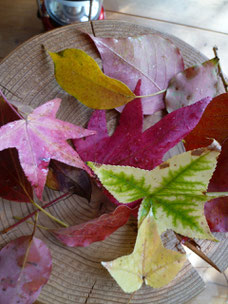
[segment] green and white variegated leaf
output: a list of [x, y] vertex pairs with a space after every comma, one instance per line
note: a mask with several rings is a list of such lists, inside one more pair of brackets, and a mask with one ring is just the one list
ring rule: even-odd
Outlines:
[[224, 196], [224, 193], [217, 193], [213, 196], [208, 196], [206, 193], [209, 181], [213, 173], [216, 166], [216, 160], [220, 151], [220, 146], [215, 142], [207, 148], [202, 148], [180, 154], [175, 156], [162, 164], [151, 171], [144, 170], [137, 168], [126, 166], [98, 165], [91, 163], [89, 165], [97, 175], [102, 183], [114, 197], [123, 203], [131, 202], [141, 198], [144, 198], [139, 211], [139, 225], [147, 215], [151, 206], [158, 228], [160, 234], [167, 229], [171, 229], [186, 236], [200, 238], [214, 239], [207, 224], [204, 214], [204, 203], [216, 197]]

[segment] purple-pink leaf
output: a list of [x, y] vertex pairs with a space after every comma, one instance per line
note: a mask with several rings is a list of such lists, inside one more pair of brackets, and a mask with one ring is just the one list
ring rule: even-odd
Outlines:
[[0, 136], [1, 140], [0, 145], [0, 151], [9, 148], [16, 148], [18, 151], [20, 163], [28, 179], [34, 188], [36, 193], [37, 197], [41, 199], [43, 190], [46, 180], [50, 160], [54, 159], [72, 166], [88, 171], [88, 168], [80, 158], [78, 154], [67, 142], [67, 139], [80, 138], [94, 134], [95, 132], [84, 129], [67, 122], [64, 122], [55, 118], [55, 116], [59, 108], [61, 100], [59, 99], [54, 99], [39, 107], [32, 112], [26, 119], [22, 119], [11, 122], [1, 127], [0, 132]]
[[[14, 304], [18, 303], [23, 304], [32, 304], [36, 300], [40, 293], [42, 288], [47, 282], [51, 273], [52, 265], [52, 261], [50, 251], [43, 242], [35, 237], [31, 240], [32, 236], [23, 236], [9, 243], [1, 250], [0, 255], [0, 304]], [[27, 259], [25, 256], [28, 250], [28, 254]]]
[[[100, 53], [102, 60], [104, 73], [109, 76], [124, 82], [133, 91], [137, 83], [138, 79], [142, 79], [141, 95], [148, 95], [162, 90], [167, 88], [169, 80], [178, 72], [183, 71], [184, 67], [183, 60], [178, 48], [170, 41], [156, 34], [151, 34], [138, 37], [118, 38], [99, 38], [92, 36], [90, 36], [96, 45]], [[163, 100], [164, 94], [143, 99], [143, 114], [151, 114], [159, 110], [164, 108], [164, 104]]]
[[134, 211], [126, 206], [122, 205], [123, 206], [119, 206], [111, 213], [101, 215], [100, 217], [89, 221], [88, 222], [67, 228], [63, 228], [56, 230], [52, 230], [52, 231], [56, 238], [66, 245], [70, 247], [82, 246], [85, 247], [89, 245], [94, 242], [101, 241], [105, 239], [119, 228], [127, 223], [129, 216]]
[[219, 78], [218, 75], [218, 58], [215, 58], [207, 61], [202, 64], [191, 67], [179, 73], [172, 78], [169, 83], [165, 98], [166, 107], [168, 112], [171, 112], [177, 109], [194, 103], [208, 96], [212, 98], [216, 96], [218, 85]]

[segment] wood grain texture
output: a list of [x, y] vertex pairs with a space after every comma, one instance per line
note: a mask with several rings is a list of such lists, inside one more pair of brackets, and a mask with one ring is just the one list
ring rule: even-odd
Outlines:
[[[40, 295], [39, 300], [42, 304], [67, 304], [84, 303], [113, 304], [117, 303], [126, 304], [130, 298], [130, 294], [124, 294], [100, 263], [102, 260], [107, 261], [131, 252], [133, 248], [136, 236], [136, 220], [131, 218], [126, 226], [121, 228], [106, 240], [93, 244], [87, 248], [67, 248], [60, 244], [50, 233], [38, 229], [36, 236], [44, 240], [51, 250], [53, 258], [53, 271], [50, 279]], [[85, 126], [92, 111], [79, 103], [72, 97], [67, 95], [56, 83], [53, 72], [53, 65], [50, 58], [44, 50], [42, 46], [52, 51], [59, 51], [65, 48], [73, 47], [82, 49], [90, 55], [101, 65], [101, 61], [93, 43], [83, 32], [93, 33], [89, 22], [60, 28], [56, 30], [35, 37], [23, 44], [2, 61], [0, 65], [0, 85], [9, 100], [21, 101], [26, 104], [35, 107], [55, 97], [59, 97], [63, 99], [58, 117], [69, 122]], [[145, 286], [136, 293], [131, 300], [131, 304], [145, 304], [150, 303], [163, 304], [182, 304], [200, 292], [204, 288], [204, 283], [188, 261], [175, 279], [166, 287], [159, 289], [153, 289]], [[90, 204], [75, 195], [49, 208], [52, 214], [71, 225], [84, 222], [97, 216], [106, 211], [111, 211], [113, 206], [103, 197], [94, 196]], [[92, 23], [95, 35], [101, 37], [118, 37], [135, 36], [155, 32], [151, 29], [132, 24], [116, 21], [97, 21]], [[13, 216], [25, 216], [34, 209], [30, 204], [24, 204], [12, 203], [5, 200], [1, 200], [0, 208], [1, 216], [0, 230], [14, 223]], [[220, 244], [207, 241], [201, 241], [202, 248], [216, 263], [222, 271], [227, 267], [227, 255], [228, 241], [221, 235], [224, 239]], [[185, 43], [174, 37], [168, 37], [180, 48], [187, 66], [197, 63], [203, 62], [206, 58]], [[4, 246], [7, 242], [20, 236], [31, 233], [31, 224], [25, 223], [0, 238], [0, 246]], [[163, 236], [163, 240], [168, 248], [177, 248], [177, 241], [170, 231]], [[41, 215], [39, 219], [40, 224], [49, 227], [58, 227], [52, 222], [46, 217]], [[45, 190], [45, 202], [56, 198], [59, 194], [50, 190]], [[110, 110], [108, 118], [114, 124], [113, 112]]]

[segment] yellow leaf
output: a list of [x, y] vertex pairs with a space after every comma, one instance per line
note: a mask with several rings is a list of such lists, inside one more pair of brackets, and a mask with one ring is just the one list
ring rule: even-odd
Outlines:
[[169, 283], [175, 277], [182, 267], [186, 259], [186, 255], [175, 251], [167, 249], [163, 246], [157, 230], [156, 224], [151, 211], [149, 213], [140, 226], [134, 250], [130, 255], [121, 257], [113, 261], [107, 262], [102, 262], [102, 264], [110, 273], [117, 282], [124, 292], [133, 292], [139, 289], [144, 281], [148, 285], [154, 288], [160, 288]]
[[67, 49], [57, 53], [49, 52], [55, 66], [55, 76], [58, 83], [65, 91], [76, 98], [82, 103], [90, 108], [101, 109], [111, 109], [125, 104], [132, 100], [137, 96], [122, 82], [107, 76], [102, 72], [95, 60], [88, 55], [83, 51], [79, 49]]

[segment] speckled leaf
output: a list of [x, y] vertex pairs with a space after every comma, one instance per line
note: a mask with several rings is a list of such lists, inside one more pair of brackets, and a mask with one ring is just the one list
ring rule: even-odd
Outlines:
[[[0, 253], [0, 304], [14, 304], [18, 303], [23, 304], [32, 304], [36, 300], [40, 293], [42, 288], [47, 282], [51, 273], [52, 265], [52, 261], [50, 251], [43, 242], [35, 237], [31, 241], [31, 236], [24, 236], [12, 241], [3, 248]], [[28, 249], [28, 253], [27, 260], [25, 257]], [[25, 259], [26, 261], [24, 267], [23, 266]]]
[[182, 267], [186, 259], [186, 255], [163, 247], [156, 225], [151, 212], [150, 212], [145, 219], [139, 229], [134, 250], [130, 255], [121, 257], [113, 261], [107, 262], [102, 262], [102, 264], [109, 272], [123, 290], [125, 292], [133, 292], [137, 290], [142, 286], [143, 282], [148, 285], [154, 288], [160, 288], [172, 281]]
[[9, 148], [16, 148], [18, 151], [20, 163], [28, 179], [34, 188], [37, 197], [41, 199], [43, 190], [45, 184], [48, 171], [48, 166], [51, 158], [67, 164], [73, 166], [89, 171], [87, 167], [76, 152], [67, 142], [68, 139], [75, 138], [80, 138], [94, 134], [95, 132], [81, 128], [70, 123], [61, 121], [55, 118], [57, 112], [61, 101], [60, 99], [55, 99], [42, 105], [36, 109], [25, 119], [16, 120], [5, 125], [0, 128], [0, 151]]
[[84, 170], [70, 166], [55, 160], [51, 160], [47, 177], [46, 184], [50, 189], [58, 191], [66, 192], [70, 192], [77, 195], [86, 198], [89, 202], [91, 197], [92, 189], [91, 181], [88, 175]]
[[[0, 196], [8, 200], [20, 202], [30, 202], [33, 197], [32, 188], [23, 171], [21, 167], [16, 149], [8, 149], [0, 152]], [[0, 90], [0, 127], [10, 122], [15, 121], [20, 119], [20, 116], [10, 107], [9, 103], [6, 99], [2, 92]]]
[[166, 107], [169, 113], [177, 109], [194, 103], [203, 98], [208, 97], [212, 97], [216, 96], [218, 83], [219, 79], [218, 72], [218, 58], [215, 58], [205, 62], [201, 65], [194, 66], [189, 68], [184, 71], [179, 73], [172, 78], [169, 83], [165, 98]]
[[55, 76], [58, 83], [65, 91], [76, 98], [82, 103], [89, 107], [97, 109], [111, 109], [125, 104], [134, 99], [135, 97], [134, 93], [122, 82], [107, 76], [103, 73], [94, 59], [81, 50], [77, 49], [66, 49], [58, 53], [49, 52], [50, 56], [51, 56], [55, 66]]
[[[151, 34], [138, 37], [118, 38], [101, 38], [90, 36], [96, 45], [101, 55], [104, 72], [109, 76], [121, 80], [133, 91], [137, 83], [138, 79], [142, 79], [141, 95], [147, 95], [167, 88], [169, 80], [178, 72], [183, 71], [184, 67], [183, 60], [178, 48], [170, 41], [156, 34]], [[164, 94], [143, 99], [143, 114], [151, 114], [165, 107], [163, 103]]]
[[105, 239], [119, 228], [127, 223], [129, 217], [133, 210], [123, 205], [117, 207], [112, 213], [104, 214], [97, 218], [84, 223], [78, 225], [51, 231], [55, 236], [58, 239], [64, 244], [70, 247], [82, 246], [85, 247], [89, 245], [94, 242], [101, 241]]
[[[122, 203], [127, 203], [138, 199], [145, 198], [143, 203], [150, 204], [158, 226], [159, 233], [163, 232], [167, 229], [171, 229], [186, 236], [191, 237], [214, 239], [207, 224], [204, 214], [204, 202], [217, 197], [225, 196], [227, 194], [221, 193], [215, 194], [211, 197], [206, 194], [207, 187], [216, 165], [216, 159], [219, 154], [220, 148], [217, 143], [213, 143], [210, 147], [195, 150], [180, 154], [163, 163], [152, 171], [148, 171], [137, 168], [125, 166], [102, 165], [89, 162], [89, 165], [97, 175], [102, 183], [112, 195]], [[141, 206], [140, 211], [145, 211], [139, 215], [139, 222], [141, 222], [146, 214], [145, 210]]]

